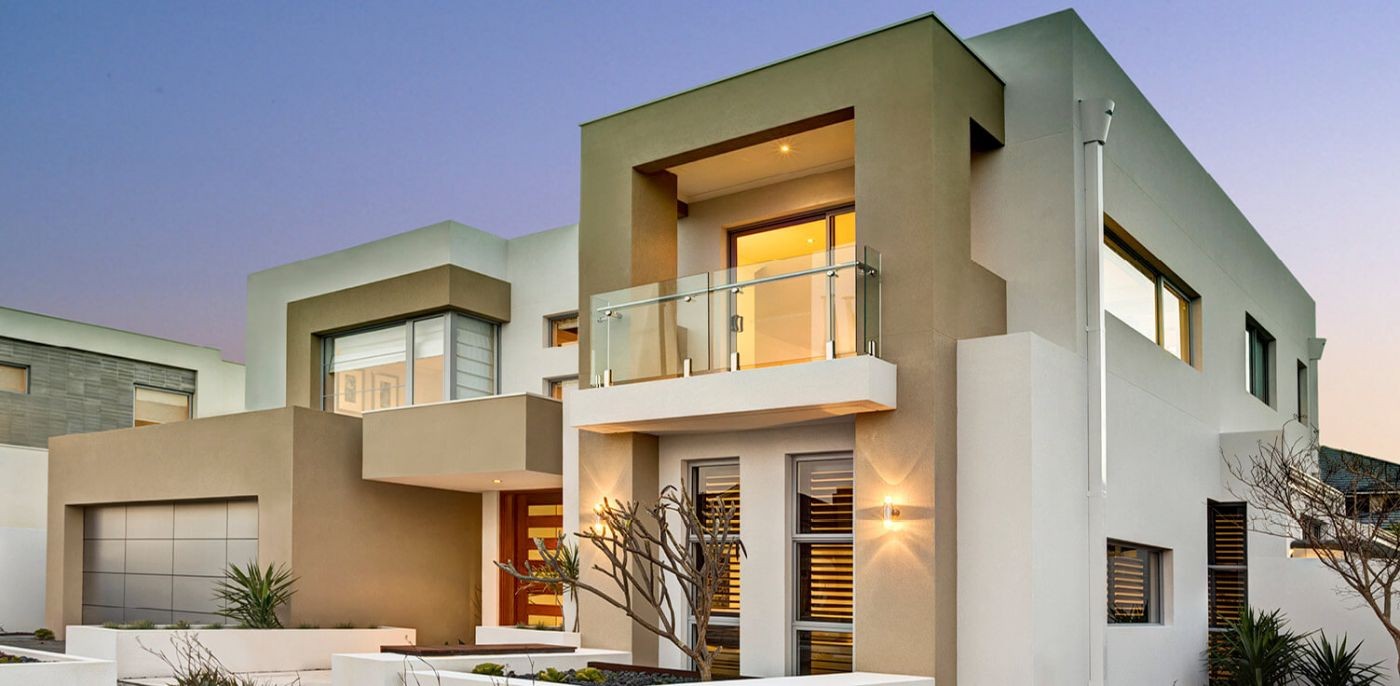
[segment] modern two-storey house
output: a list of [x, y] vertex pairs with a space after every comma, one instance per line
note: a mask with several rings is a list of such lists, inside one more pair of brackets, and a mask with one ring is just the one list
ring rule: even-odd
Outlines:
[[[860, 670], [934, 676], [939, 684], [1203, 684], [1205, 646], [1247, 604], [1286, 610], [1298, 626], [1348, 632], [1381, 660], [1388, 642], [1367, 613], [1340, 599], [1315, 559], [1290, 556], [1289, 542], [1248, 531], [1249, 506], [1233, 493], [1221, 455], [1245, 455], [1289, 424], [1316, 430], [1316, 379], [1324, 342], [1316, 336], [1313, 300], [1075, 14], [1066, 11], [964, 41], [930, 14], [583, 124], [579, 225], [508, 240], [449, 222], [250, 276], [246, 413], [159, 427], [68, 436], [52, 441], [48, 517], [49, 625], [122, 619], [211, 621], [210, 586], [230, 561], [286, 562], [303, 580], [291, 607], [292, 622], [413, 625], [424, 642], [470, 640], [476, 624], [564, 624], [573, 610], [550, 593], [524, 593], [490, 563], [529, 558], [532, 540], [589, 528], [603, 499], [650, 501], [668, 484], [740, 503], [744, 547], [708, 635], [721, 675], [771, 676]], [[630, 651], [635, 662], [685, 668], [685, 656], [604, 603], [582, 596], [583, 643]]]

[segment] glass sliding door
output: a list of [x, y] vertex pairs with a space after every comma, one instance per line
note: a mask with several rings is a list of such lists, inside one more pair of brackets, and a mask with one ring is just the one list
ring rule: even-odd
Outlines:
[[854, 275], [839, 273], [826, 277], [763, 281], [769, 277], [822, 268], [855, 260], [855, 210], [848, 207], [795, 217], [737, 231], [730, 234], [730, 280], [740, 286], [731, 292], [729, 314], [730, 351], [737, 353], [739, 368], [753, 368], [810, 361], [828, 356], [828, 341], [833, 345], [832, 356], [855, 355], [855, 336], [842, 334], [854, 331], [856, 290]]

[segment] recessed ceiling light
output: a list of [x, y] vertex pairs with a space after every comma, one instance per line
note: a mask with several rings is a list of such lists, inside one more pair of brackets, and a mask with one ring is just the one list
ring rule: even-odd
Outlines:
[[789, 154], [793, 152], [793, 148], [791, 144], [785, 142], [779, 144], [778, 149], [779, 153], [784, 154]]
[[501, 484], [502, 482], [502, 480], [498, 479], [493, 479], [492, 482], [494, 484]]

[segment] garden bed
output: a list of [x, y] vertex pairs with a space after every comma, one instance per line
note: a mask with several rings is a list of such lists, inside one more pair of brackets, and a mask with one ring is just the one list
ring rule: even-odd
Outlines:
[[333, 654], [378, 651], [382, 645], [412, 644], [416, 639], [416, 630], [390, 627], [359, 629], [120, 629], [92, 626], [70, 626], [67, 630], [67, 652], [72, 655], [115, 661], [118, 678], [172, 676], [171, 667], [151, 650], [173, 659], [177, 653], [172, 638], [182, 635], [192, 635], [231, 672], [272, 672], [327, 669], [331, 667]]
[[[410, 684], [415, 683], [411, 675], [418, 670], [427, 674], [469, 672], [482, 663], [501, 664], [504, 670], [524, 673], [552, 668], [559, 670], [581, 669], [591, 662], [601, 661], [626, 664], [631, 662], [630, 652], [600, 649], [580, 648], [572, 652], [514, 653], [482, 654], [454, 656], [410, 656], [387, 653], [337, 654], [332, 659], [332, 678], [334, 686], [402, 686], [406, 678]], [[422, 684], [436, 684], [430, 677], [420, 677]], [[501, 677], [496, 677], [498, 683], [506, 680]]]
[[91, 659], [56, 653], [0, 645], [0, 686], [112, 686], [117, 680], [115, 665], [109, 661]]

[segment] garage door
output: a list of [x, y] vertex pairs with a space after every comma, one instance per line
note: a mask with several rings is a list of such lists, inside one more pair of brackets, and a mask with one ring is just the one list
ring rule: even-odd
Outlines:
[[258, 520], [256, 500], [232, 500], [138, 504], [89, 507], [85, 509], [83, 585], [83, 623], [92, 624], [146, 620], [160, 624], [183, 620], [192, 623], [222, 623], [227, 621], [216, 614], [220, 607], [212, 592], [230, 562], [240, 565], [257, 559]]

